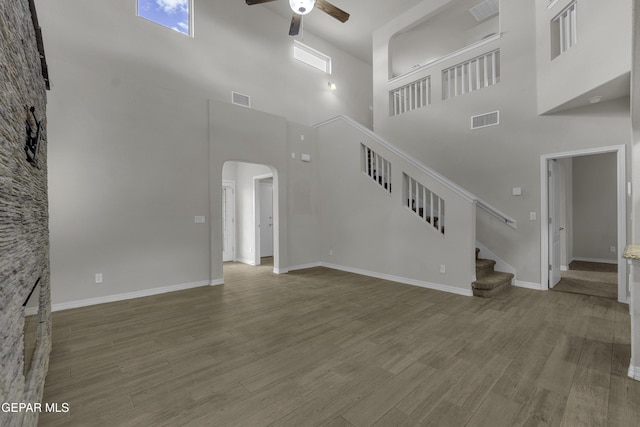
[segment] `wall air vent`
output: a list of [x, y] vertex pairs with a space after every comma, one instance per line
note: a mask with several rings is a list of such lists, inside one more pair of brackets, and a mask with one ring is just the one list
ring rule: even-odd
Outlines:
[[232, 91], [232, 102], [233, 104], [242, 106], [246, 107], [250, 107], [250, 97], [247, 95], [242, 94]]
[[471, 129], [477, 129], [500, 124], [499, 123], [499, 111], [496, 111], [476, 116], [472, 116], [471, 121]]
[[499, 13], [499, 8], [495, 1], [496, 0], [486, 0], [468, 10], [478, 22], [483, 21]]

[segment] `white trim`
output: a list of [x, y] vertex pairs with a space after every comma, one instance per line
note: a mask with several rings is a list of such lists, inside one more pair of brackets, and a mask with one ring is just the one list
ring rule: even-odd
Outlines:
[[420, 287], [466, 296], [473, 296], [470, 285], [468, 289], [464, 289], [441, 284], [421, 281], [413, 279], [365, 270], [362, 269], [321, 262], [321, 266], [333, 269], [371, 277]]
[[501, 33], [496, 33], [496, 34], [462, 48], [436, 60], [429, 62], [425, 64], [421, 64], [417, 67], [401, 75], [388, 79], [387, 83], [391, 84], [431, 67], [463, 54], [485, 45], [501, 38]]
[[561, 265], [560, 268], [561, 271], [569, 271], [569, 267], [566, 265]]
[[549, 9], [553, 8], [559, 1], [560, 0], [551, 0], [547, 7]]
[[290, 266], [288, 269], [289, 272], [299, 270], [307, 269], [312, 268], [319, 267], [323, 266], [321, 262], [314, 262], [316, 263], [311, 263], [293, 266]]
[[58, 311], [106, 303], [119, 301], [150, 296], [165, 293], [190, 289], [199, 287], [208, 286], [219, 280], [220, 279], [212, 281], [208, 280], [202, 281], [162, 287], [111, 295], [55, 304], [52, 305], [52, 311]]
[[26, 307], [25, 310], [25, 316], [30, 316], [38, 314], [39, 308], [40, 307]]
[[[261, 257], [260, 214], [260, 195], [259, 186], [261, 180], [272, 178], [273, 180], [273, 187], [275, 187], [277, 181], [274, 177], [273, 172], [265, 174], [253, 176], [253, 210], [254, 232], [254, 259], [252, 265], [261, 265]], [[275, 262], [275, 232], [272, 240], [274, 240], [273, 255]], [[272, 196], [272, 205], [276, 203], [276, 198]], [[275, 209], [273, 208], [273, 220], [275, 223]]]
[[[540, 160], [540, 173], [541, 203], [540, 228], [541, 238], [540, 253], [541, 283], [544, 288], [548, 288], [549, 276], [548, 266], [549, 262], [549, 256], [548, 219], [549, 215], [548, 196], [548, 162], [553, 159], [568, 158], [590, 155], [609, 153], [616, 153], [617, 159], [617, 248], [623, 248], [627, 247], [626, 238], [627, 209], [626, 178], [626, 145], [621, 145], [612, 146], [541, 155]], [[623, 251], [619, 250], [617, 255], [618, 275], [618, 302], [629, 304], [627, 288], [627, 264], [621, 258]]]
[[236, 199], [235, 195], [236, 195], [235, 181], [231, 180], [222, 180], [222, 189], [226, 188], [230, 188], [232, 193], [232, 197], [231, 210], [233, 226], [231, 228], [232, 232], [229, 240], [232, 247], [231, 254], [231, 259], [225, 261], [224, 256], [224, 250], [223, 253], [223, 262], [236, 261], [236, 232], [237, 234], [236, 225], [236, 205], [235, 203]]
[[388, 150], [439, 183], [463, 198], [463, 200], [474, 203], [483, 210], [505, 222], [510, 227], [517, 229], [517, 225], [516, 220], [508, 216], [477, 197], [427, 166], [393, 145], [377, 134], [359, 123], [348, 117], [343, 115], [339, 115], [323, 122], [313, 125], [314, 129], [341, 120], [345, 122], [363, 133], [373, 140], [374, 140]]
[[289, 271], [289, 269], [285, 268], [275, 268], [274, 266], [273, 273], [278, 274], [287, 274]]
[[640, 381], [640, 367], [635, 367], [632, 365], [630, 365], [628, 371], [628, 376], [633, 379], [636, 380]]
[[224, 278], [219, 278], [221, 279], [216, 279], [212, 280], [209, 282], [209, 286], [215, 286], [224, 285]]
[[513, 285], [517, 287], [535, 290], [547, 290], [542, 284], [538, 283], [522, 281], [518, 280], [514, 280], [514, 281]]

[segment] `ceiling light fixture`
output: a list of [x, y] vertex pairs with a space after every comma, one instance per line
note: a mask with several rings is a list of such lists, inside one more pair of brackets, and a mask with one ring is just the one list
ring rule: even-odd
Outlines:
[[328, 86], [331, 91], [335, 91], [337, 88], [336, 83], [331, 81], [329, 81], [328, 84]]
[[588, 99], [589, 103], [594, 104], [600, 102], [602, 100], [602, 96], [593, 96]]
[[301, 15], [305, 15], [309, 13], [314, 7], [316, 0], [289, 0], [290, 6], [294, 13]]

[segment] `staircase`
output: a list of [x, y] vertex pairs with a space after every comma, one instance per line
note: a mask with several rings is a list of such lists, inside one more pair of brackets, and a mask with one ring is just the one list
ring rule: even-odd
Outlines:
[[489, 298], [506, 291], [511, 285], [514, 275], [510, 273], [495, 271], [494, 268], [496, 261], [494, 260], [479, 258], [480, 249], [476, 248], [476, 280], [472, 284], [473, 295], [478, 297]]

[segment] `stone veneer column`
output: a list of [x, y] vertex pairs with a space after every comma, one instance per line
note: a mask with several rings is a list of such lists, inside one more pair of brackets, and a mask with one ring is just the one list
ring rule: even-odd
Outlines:
[[[51, 345], [48, 208], [47, 182], [46, 91], [29, 0], [1, 0], [0, 5], [0, 403], [36, 403], [41, 401], [48, 364]], [[24, 312], [23, 304], [39, 277], [41, 293], [31, 297], [39, 300], [37, 341], [30, 371], [24, 374], [23, 342]], [[43, 127], [37, 167], [28, 162], [24, 149], [26, 137], [25, 122], [31, 113], [27, 109], [33, 106], [38, 120], [42, 121]], [[26, 412], [14, 413], [0, 410], [0, 426], [29, 426], [37, 424], [38, 413]]]

